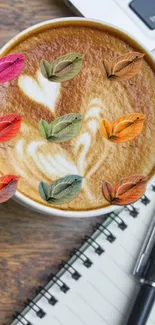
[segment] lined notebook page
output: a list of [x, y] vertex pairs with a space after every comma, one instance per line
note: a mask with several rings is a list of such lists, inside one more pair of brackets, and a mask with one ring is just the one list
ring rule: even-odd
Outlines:
[[[44, 296], [37, 301], [37, 305], [43, 309], [46, 313], [45, 317], [41, 319], [37, 317], [35, 312], [31, 309], [25, 315], [26, 319], [34, 325], [125, 325], [127, 318], [135, 299], [137, 293], [139, 289], [139, 283], [132, 274], [134, 266], [155, 211], [155, 193], [149, 189], [146, 196], [152, 201], [146, 206], [139, 201], [134, 205], [139, 211], [137, 218], [132, 218], [125, 209], [120, 213], [120, 217], [124, 220], [127, 225], [126, 229], [122, 230], [118, 227], [117, 223], [113, 221], [107, 228], [115, 235], [116, 239], [113, 243], [109, 242], [104, 234], [100, 234], [96, 239], [105, 251], [102, 255], [98, 255], [94, 252], [94, 248], [89, 246], [84, 253], [88, 256], [93, 263], [90, 268], [85, 267], [79, 258], [74, 262], [73, 266], [81, 275], [78, 281], [74, 280], [68, 272], [63, 273], [60, 279], [64, 281], [70, 289], [64, 294], [55, 283], [50, 289], [50, 283], [47, 287], [49, 291], [59, 301], [52, 307]], [[147, 325], [155, 325], [155, 307], [154, 307], [148, 320]], [[26, 320], [22, 319], [22, 324], [27, 324]], [[22, 325], [16, 320], [13, 324]]]

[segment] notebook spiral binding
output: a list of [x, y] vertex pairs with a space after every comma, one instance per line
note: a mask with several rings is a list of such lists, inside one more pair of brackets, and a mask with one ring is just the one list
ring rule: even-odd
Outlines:
[[[49, 291], [55, 283], [65, 295], [70, 289], [67, 284], [63, 282], [58, 274], [51, 274], [47, 279], [53, 282], [49, 288], [40, 286], [36, 291], [38, 298], [44, 296], [47, 300], [50, 305], [54, 307], [58, 302], [55, 296], [50, 293]], [[69, 259], [69, 261], [61, 261], [60, 268], [69, 273], [72, 278], [76, 281], [80, 280], [81, 275], [72, 264]], [[87, 255], [83, 252], [82, 247], [78, 249], [73, 249], [70, 255], [72, 257], [76, 257], [76, 259], [80, 259], [86, 268], [90, 268], [93, 263]], [[111, 244], [117, 239], [110, 230], [105, 226], [101, 223], [97, 223], [93, 230], [98, 231], [98, 235], [102, 233]], [[81, 244], [86, 244], [86, 243], [94, 249], [94, 253], [99, 255], [99, 256], [105, 252], [104, 248], [100, 246], [96, 240], [90, 236], [85, 236]], [[32, 309], [41, 320], [46, 314], [44, 310], [37, 304], [36, 296], [32, 299], [27, 300], [26, 304], [26, 308]], [[123, 232], [128, 227], [121, 217], [116, 212], [112, 212], [106, 216], [113, 220], [117, 225]], [[22, 312], [17, 312], [13, 315], [13, 319], [16, 320], [22, 325], [34, 325], [28, 321], [23, 310]], [[129, 205], [124, 207], [128, 212], [131, 217], [136, 218], [138, 215], [138, 209], [131, 205]], [[145, 194], [141, 199], [141, 203], [145, 205], [149, 204], [150, 202], [149, 198]], [[155, 184], [151, 186], [151, 190], [155, 192]]]

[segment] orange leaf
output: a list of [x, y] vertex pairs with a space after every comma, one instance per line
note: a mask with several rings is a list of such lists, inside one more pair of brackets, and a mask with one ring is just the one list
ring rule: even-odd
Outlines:
[[22, 116], [17, 114], [11, 114], [1, 117], [0, 118], [0, 142], [3, 142], [11, 140], [14, 136], [15, 137], [19, 130], [21, 125]]
[[144, 182], [146, 182], [148, 178], [149, 177], [146, 177], [140, 174], [136, 174], [131, 176], [130, 176], [122, 180], [115, 185], [115, 190], [116, 196], [119, 196], [123, 194], [127, 191], [129, 190], [137, 184]]
[[108, 122], [108, 121], [103, 119], [102, 121], [101, 119], [100, 128], [101, 133], [103, 136], [104, 137], [108, 139], [112, 136], [112, 123]]
[[116, 142], [123, 142], [127, 141], [132, 140], [141, 133], [143, 127], [145, 116], [146, 115], [138, 113], [134, 113], [122, 117], [114, 121], [113, 126], [113, 133], [117, 138]]
[[109, 121], [103, 120], [102, 119], [100, 126], [101, 134], [110, 141], [114, 142], [119, 143], [127, 141], [132, 140], [139, 135], [142, 130], [144, 122], [145, 116], [144, 114], [136, 113], [131, 113], [133, 114], [126, 115], [121, 117], [117, 119], [112, 123], [108, 122]]
[[102, 186], [102, 191], [104, 196], [107, 201], [111, 202], [113, 200], [114, 194], [114, 188], [112, 184], [108, 182], [104, 182]]
[[129, 52], [124, 55], [120, 56], [116, 59], [110, 62], [104, 59], [103, 63], [108, 77], [109, 79], [122, 81], [127, 80], [135, 76], [140, 71], [144, 54], [143, 53], [135, 52]]
[[[146, 188], [146, 182], [141, 182], [136, 184], [125, 192], [125, 187], [124, 189], [124, 193], [116, 198], [116, 201], [118, 202], [118, 198], [119, 199], [119, 203], [119, 205], [125, 205], [130, 204], [135, 202], [142, 197], [145, 192]], [[117, 203], [115, 203], [115, 200], [113, 200], [113, 204], [117, 204]]]
[[113, 204], [120, 205], [125, 205], [133, 203], [137, 201], [144, 193], [146, 189], [146, 183], [148, 179], [149, 178], [142, 175], [133, 175], [129, 177], [122, 180], [116, 184], [114, 185], [109, 184], [112, 186], [108, 188], [108, 196], [106, 191], [103, 191], [103, 194], [106, 199]]
[[105, 59], [103, 61], [103, 65], [105, 69], [107, 76], [108, 78], [112, 73], [112, 62], [110, 62]]
[[19, 179], [19, 176], [10, 175], [6, 175], [2, 177], [0, 177], [0, 203], [2, 203], [6, 201], [12, 197], [15, 193], [17, 188], [17, 184]]

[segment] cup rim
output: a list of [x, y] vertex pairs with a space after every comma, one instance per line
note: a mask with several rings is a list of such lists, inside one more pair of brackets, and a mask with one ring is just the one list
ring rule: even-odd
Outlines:
[[[118, 209], [122, 208], [122, 206], [114, 205], [108, 205], [110, 206], [89, 210], [77, 211], [65, 210], [57, 209], [52, 207], [46, 206], [27, 197], [17, 190], [14, 196], [13, 195], [13, 200], [28, 208], [44, 214], [53, 216], [53, 215], [61, 217], [68, 217], [77, 218], [92, 217], [104, 215]], [[55, 23], [78, 21], [82, 21], [87, 23], [94, 23], [106, 27], [111, 28], [116, 32], [121, 32], [122, 35], [126, 36], [130, 39], [135, 42], [137, 46], [141, 47], [144, 52], [148, 55], [154, 65], [154, 58], [151, 52], [137, 39], [134, 36], [115, 25], [108, 23], [104, 23], [106, 22], [100, 20], [82, 17], [65, 17], [63, 18], [57, 18], [43, 21], [25, 29], [16, 35], [4, 45], [2, 47], [0, 50], [0, 56], [11, 46], [24, 35], [40, 27], [45, 26], [51, 25]], [[147, 184], [147, 188], [154, 178], [155, 181], [155, 176], [153, 175]]]

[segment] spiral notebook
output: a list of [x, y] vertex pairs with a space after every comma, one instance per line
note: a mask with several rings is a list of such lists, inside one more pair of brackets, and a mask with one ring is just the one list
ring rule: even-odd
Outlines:
[[[97, 224], [94, 234], [90, 237], [85, 237], [85, 243], [77, 250], [73, 250], [69, 261], [62, 264], [61, 270], [55, 275], [52, 275], [48, 284], [37, 289], [36, 296], [27, 301], [27, 306], [23, 311], [15, 313], [12, 325], [125, 325], [129, 313], [139, 288], [139, 283], [132, 274], [134, 266], [150, 224], [155, 212], [155, 185], [151, 185], [142, 199], [132, 205], [125, 207], [118, 213], [117, 211], [109, 214], [106, 220], [103, 224]], [[155, 307], [154, 307], [148, 320], [147, 325], [151, 325], [155, 324]]]

